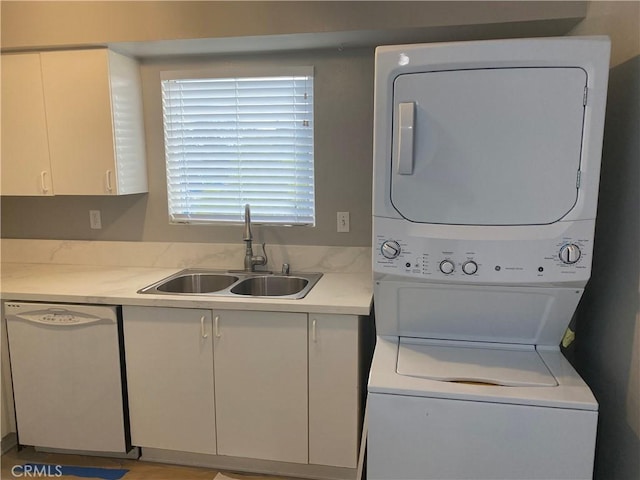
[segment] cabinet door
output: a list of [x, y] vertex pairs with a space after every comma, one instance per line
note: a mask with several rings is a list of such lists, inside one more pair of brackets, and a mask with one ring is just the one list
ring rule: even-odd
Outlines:
[[307, 369], [307, 314], [229, 311], [216, 311], [214, 322], [215, 339], [214, 343], [218, 455], [224, 455], [298, 463], [307, 463], [308, 458]]
[[119, 195], [140, 193], [148, 191], [145, 149], [145, 134], [144, 130], [142, 96], [140, 76], [138, 63], [134, 59], [108, 51], [110, 80], [111, 86], [111, 103], [113, 120], [116, 167], [111, 180], [111, 192]]
[[132, 444], [138, 446], [197, 453], [216, 454], [211, 311], [207, 310], [124, 306], [123, 311], [126, 360]]
[[38, 52], [28, 54], [10, 54], [2, 55], [1, 96], [1, 155], [2, 159], [1, 184], [3, 195], [53, 195], [49, 150], [40, 59]]
[[55, 176], [56, 195], [102, 195], [111, 193], [107, 187], [115, 182], [114, 132], [112, 122], [111, 99], [108, 53], [106, 49], [45, 52], [41, 53], [42, 72], [49, 138], [50, 159]]
[[309, 321], [309, 463], [353, 468], [357, 467], [360, 421], [360, 392], [361, 386], [359, 380], [359, 317], [342, 315], [321, 315], [311, 314]]
[[4, 302], [0, 306], [0, 397], [0, 430], [1, 428], [0, 438], [4, 439], [8, 434], [16, 432], [15, 417], [15, 412], [9, 353], [8, 352], [8, 343], [6, 323], [4, 312]]

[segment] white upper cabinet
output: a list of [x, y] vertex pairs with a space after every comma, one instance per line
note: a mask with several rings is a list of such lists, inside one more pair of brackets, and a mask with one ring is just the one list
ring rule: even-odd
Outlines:
[[[141, 93], [138, 65], [135, 61], [105, 49], [42, 52], [38, 54], [3, 55], [2, 122], [2, 140], [9, 138], [8, 146], [3, 145], [3, 195], [118, 195], [147, 192], [147, 185]], [[39, 157], [45, 157], [50, 163], [50, 170], [38, 164], [25, 150], [35, 148], [24, 146], [34, 141], [34, 137], [49, 148], [39, 147]], [[21, 127], [26, 116], [40, 120], [27, 128]], [[14, 178], [20, 178], [22, 182], [6, 185]], [[11, 81], [5, 86], [5, 76]], [[34, 183], [36, 188], [27, 188]]]
[[1, 158], [1, 194], [6, 195], [53, 195], [46, 120], [42, 82], [40, 53], [15, 55], [2, 55], [1, 73]]

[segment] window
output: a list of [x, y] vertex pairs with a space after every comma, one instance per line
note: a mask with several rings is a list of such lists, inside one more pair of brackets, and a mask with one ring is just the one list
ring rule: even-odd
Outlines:
[[183, 72], [165, 72], [162, 76], [162, 93], [169, 215], [171, 223], [243, 222], [245, 204], [251, 204], [252, 221], [266, 224], [315, 225], [313, 131], [313, 81], [312, 68], [304, 67], [266, 76], [238, 76], [233, 78], [203, 77], [203, 73]]

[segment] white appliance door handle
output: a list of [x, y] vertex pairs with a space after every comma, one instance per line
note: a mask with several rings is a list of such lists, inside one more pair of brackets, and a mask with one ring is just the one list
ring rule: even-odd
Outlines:
[[415, 102], [399, 103], [398, 120], [398, 139], [397, 162], [397, 173], [400, 175], [412, 175], [414, 167], [414, 134], [415, 112]]
[[313, 343], [317, 343], [317, 335], [316, 328], [317, 320], [314, 318], [312, 321], [312, 341]]
[[99, 317], [79, 315], [63, 310], [51, 310], [50, 312], [26, 313], [14, 315], [13, 318], [32, 323], [47, 325], [53, 327], [60, 327], [67, 328], [75, 326], [88, 325], [104, 322], [109, 323], [113, 323], [111, 320]]
[[208, 334], [206, 333], [205, 322], [206, 317], [203, 315], [200, 320], [201, 326], [201, 334], [202, 338], [208, 338]]

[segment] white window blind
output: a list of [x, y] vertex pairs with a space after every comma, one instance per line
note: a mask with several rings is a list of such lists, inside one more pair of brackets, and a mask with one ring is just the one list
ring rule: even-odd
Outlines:
[[244, 205], [250, 203], [252, 222], [269, 224], [315, 225], [313, 119], [313, 77], [311, 68], [303, 68], [303, 74], [225, 78], [162, 78], [162, 89], [169, 214], [171, 223], [242, 222], [244, 217]]

